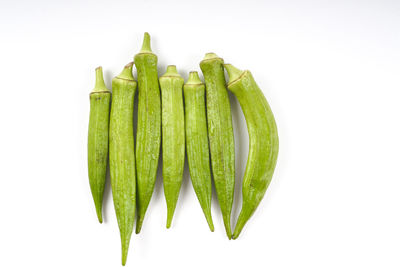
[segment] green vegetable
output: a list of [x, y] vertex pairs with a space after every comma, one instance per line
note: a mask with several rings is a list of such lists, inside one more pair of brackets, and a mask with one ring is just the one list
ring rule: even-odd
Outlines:
[[211, 231], [214, 231], [214, 227], [211, 214], [211, 201], [212, 191], [209, 148], [208, 144], [206, 115], [205, 102], [205, 87], [199, 77], [196, 71], [190, 72], [188, 81], [184, 86], [185, 108], [186, 145], [187, 155], [191, 180], [196, 194]]
[[118, 76], [113, 79], [112, 84], [113, 94], [111, 110], [110, 125], [110, 171], [112, 191], [115, 211], [120, 231], [122, 250], [122, 265], [125, 265], [127, 257], [129, 245], [135, 219], [136, 197], [136, 180], [135, 165], [134, 142], [133, 121], [134, 99], [137, 84], [132, 75], [132, 71], [133, 63], [129, 63]]
[[137, 71], [139, 89], [138, 116], [136, 150], [137, 184], [138, 188], [137, 207], [137, 214], [136, 233], [140, 232], [143, 223], [144, 217], [153, 193], [156, 179], [157, 169], [159, 159], [161, 136], [161, 104], [157, 70], [157, 56], [151, 51], [150, 44], [150, 35], [145, 33], [141, 51], [136, 55], [134, 59]]
[[111, 93], [105, 86], [103, 78], [102, 68], [98, 67], [96, 70], [96, 82], [95, 87], [90, 94], [90, 114], [88, 134], [88, 173], [91, 191], [95, 206], [98, 219], [101, 224], [102, 222], [102, 210], [103, 194], [105, 185], [107, 164], [108, 148], [109, 115]]
[[249, 151], [247, 164], [243, 182], [242, 192], [243, 198], [242, 208], [233, 235], [233, 239], [237, 238], [244, 226], [256, 209], [263, 197], [271, 181], [276, 164], [279, 147], [279, 143], [277, 129], [274, 117], [269, 105], [265, 97], [249, 71], [241, 71], [229, 64], [224, 65], [230, 78], [228, 85], [228, 89], [233, 92], [239, 101], [245, 117], [249, 134]]
[[175, 66], [169, 65], [164, 75], [160, 77], [159, 81], [161, 90], [162, 108], [162, 128], [163, 178], [164, 191], [167, 205], [167, 222], [166, 227], [170, 228], [171, 223], [178, 199], [182, 181], [185, 156], [185, 137], [184, 112], [182, 90], [184, 80], [178, 73]]
[[212, 53], [207, 53], [204, 59], [201, 61], [200, 66], [204, 76], [206, 87], [207, 110], [208, 120], [208, 132], [210, 147], [212, 168], [215, 186], [218, 199], [221, 208], [226, 232], [229, 239], [231, 239], [231, 214], [235, 182], [235, 157], [234, 140], [231, 115], [229, 98], [225, 85], [225, 81], [223, 65], [223, 59]]

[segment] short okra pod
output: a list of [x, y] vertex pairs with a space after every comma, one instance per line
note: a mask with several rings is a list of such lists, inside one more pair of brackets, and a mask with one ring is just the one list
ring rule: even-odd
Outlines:
[[194, 189], [208, 224], [211, 231], [214, 231], [214, 227], [211, 214], [212, 180], [211, 182], [210, 158], [207, 131], [207, 126], [205, 102], [205, 87], [199, 77], [197, 72], [190, 72], [188, 81], [184, 86], [185, 110], [186, 149], [191, 180]]
[[108, 153], [109, 121], [109, 117], [111, 93], [105, 86], [103, 78], [102, 68], [98, 67], [96, 70], [96, 82], [95, 87], [90, 94], [90, 112], [88, 136], [88, 171], [90, 186], [99, 222], [102, 223], [102, 206], [104, 189], [105, 185], [107, 165]]
[[137, 214], [136, 233], [140, 232], [143, 223], [144, 217], [151, 199], [154, 189], [156, 178], [159, 158], [161, 138], [161, 105], [159, 84], [157, 70], [157, 56], [151, 51], [150, 44], [150, 35], [145, 33], [141, 51], [134, 57], [135, 64], [137, 69], [137, 76], [139, 89], [137, 134], [136, 145], [137, 191]]
[[185, 156], [185, 137], [184, 112], [182, 90], [184, 80], [178, 73], [175, 66], [169, 65], [165, 74], [161, 76], [159, 80], [161, 92], [162, 114], [162, 143], [163, 163], [162, 168], [164, 192], [167, 205], [167, 220], [166, 227], [170, 228], [171, 223], [178, 199], [182, 181]]
[[235, 156], [234, 139], [230, 106], [224, 75], [223, 60], [213, 53], [207, 53], [204, 59], [201, 61], [200, 66], [204, 76], [206, 87], [207, 113], [208, 117], [208, 133], [210, 146], [211, 162], [214, 181], [217, 195], [223, 217], [226, 232], [229, 239], [231, 239], [231, 213], [233, 202], [233, 198], [235, 182]]
[[249, 134], [249, 151], [246, 169], [243, 181], [242, 193], [243, 199], [241, 211], [239, 215], [233, 235], [233, 239], [237, 238], [246, 223], [255, 211], [263, 197], [269, 185], [273, 175], [277, 160], [279, 146], [279, 142], [276, 123], [268, 102], [249, 71], [241, 71], [229, 64], [225, 65], [226, 70], [227, 69], [229, 77], [228, 89], [233, 92], [239, 101], [245, 117]]
[[134, 143], [133, 120], [134, 100], [137, 84], [132, 75], [132, 71], [133, 63], [129, 63], [118, 76], [113, 79], [112, 84], [113, 94], [110, 121], [110, 169], [111, 183], [114, 206], [120, 232], [122, 251], [122, 265], [125, 265], [135, 218], [136, 200], [136, 179], [135, 162]]

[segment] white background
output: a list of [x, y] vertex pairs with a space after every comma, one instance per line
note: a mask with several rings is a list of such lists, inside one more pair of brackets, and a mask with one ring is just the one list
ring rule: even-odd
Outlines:
[[[191, 185], [186, 167], [183, 185], [172, 228], [165, 230], [166, 211], [161, 174], [158, 178], [156, 188], [140, 235], [133, 234], [127, 265], [132, 266], [372, 266], [400, 266], [400, 1], [297, 1], [293, 0], [273, 1], [134, 1], [4, 1], [0, 2], [0, 86], [1, 90], [0, 143], [1, 175], [0, 194], [0, 266], [120, 266], [120, 241], [109, 185], [106, 190], [104, 213], [105, 222], [101, 226], [97, 221], [87, 178], [86, 153], [89, 100], [88, 94], [94, 85], [94, 68], [101, 64], [105, 71], [106, 84], [110, 87], [112, 77], [120, 72], [139, 50], [144, 30], [151, 33], [153, 51], [158, 55], [160, 75], [164, 72], [167, 64], [176, 64], [181, 75], [186, 79], [188, 71], [199, 70], [199, 63], [206, 52], [213, 51], [239, 68], [250, 69], [273, 109], [278, 125], [280, 140], [280, 152], [276, 172], [266, 196], [237, 241], [227, 241], [220, 212], [214, 193], [212, 211], [216, 232], [210, 233]], [[235, 131], [237, 184], [233, 214], [234, 226], [240, 207], [240, 186], [246, 163], [248, 139], [244, 118], [237, 100], [231, 95], [232, 114]]]

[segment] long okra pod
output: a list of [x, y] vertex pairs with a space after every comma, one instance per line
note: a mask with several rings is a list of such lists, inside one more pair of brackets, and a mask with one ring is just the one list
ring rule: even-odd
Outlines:
[[178, 73], [175, 66], [169, 65], [165, 74], [161, 76], [159, 80], [161, 92], [162, 114], [162, 142], [163, 164], [162, 168], [164, 192], [167, 205], [167, 220], [166, 227], [170, 228], [171, 223], [178, 199], [182, 181], [185, 156], [185, 137], [184, 116], [184, 112], [182, 90], [184, 80]]
[[112, 100], [110, 124], [110, 171], [112, 191], [115, 211], [120, 231], [122, 251], [122, 265], [125, 265], [127, 257], [130, 239], [132, 234], [135, 216], [136, 200], [136, 182], [135, 163], [134, 144], [133, 121], [134, 98], [137, 85], [133, 78], [132, 73], [133, 63], [129, 63], [120, 74], [112, 80], [113, 97]]
[[211, 182], [210, 158], [207, 131], [207, 125], [205, 103], [205, 87], [199, 77], [197, 72], [190, 72], [188, 81], [184, 86], [185, 108], [186, 149], [191, 180], [196, 194], [211, 231], [214, 231], [214, 227], [211, 214], [212, 180]]
[[99, 222], [102, 223], [102, 208], [103, 196], [105, 184], [108, 152], [109, 117], [111, 93], [105, 86], [103, 78], [102, 68], [99, 66], [96, 70], [96, 82], [95, 87], [90, 94], [90, 112], [88, 136], [88, 169], [89, 181], [93, 199], [95, 204], [96, 211]]
[[223, 65], [223, 59], [212, 53], [207, 53], [205, 57], [200, 64], [201, 69], [204, 75], [206, 86], [207, 112], [208, 118], [208, 132], [210, 147], [212, 168], [215, 186], [218, 199], [221, 208], [226, 232], [229, 239], [231, 239], [231, 213], [233, 201], [235, 178], [235, 158], [234, 139], [230, 106], [227, 89], [226, 88]]
[[138, 186], [137, 203], [137, 214], [136, 233], [140, 232], [143, 223], [144, 217], [153, 193], [155, 184], [159, 157], [161, 137], [161, 112], [160, 93], [157, 70], [157, 56], [151, 51], [150, 44], [150, 35], [145, 33], [141, 51], [136, 55], [134, 59], [137, 70], [137, 74], [139, 90], [138, 113], [136, 148], [137, 185]]
[[229, 77], [228, 89], [233, 92], [239, 101], [245, 117], [249, 134], [249, 151], [246, 169], [243, 181], [242, 193], [243, 199], [242, 208], [233, 235], [233, 239], [237, 238], [244, 226], [256, 209], [263, 197], [271, 181], [276, 164], [279, 147], [279, 143], [277, 129], [274, 117], [269, 105], [265, 97], [249, 71], [242, 71], [237, 69], [228, 63], [225, 67], [227, 69]]

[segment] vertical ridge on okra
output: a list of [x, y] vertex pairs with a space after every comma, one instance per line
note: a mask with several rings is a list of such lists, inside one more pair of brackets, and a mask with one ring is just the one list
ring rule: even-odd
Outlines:
[[176, 67], [173, 65], [169, 65], [165, 74], [161, 76], [159, 80], [161, 92], [162, 114], [162, 143], [163, 163], [162, 167], [164, 192], [167, 205], [167, 220], [166, 227], [170, 228], [171, 223], [179, 196], [182, 181], [185, 156], [185, 137], [184, 112], [182, 90], [184, 80], [178, 73]]
[[200, 67], [204, 75], [206, 87], [207, 112], [208, 128], [208, 133], [210, 146], [211, 162], [214, 181], [218, 199], [222, 213], [226, 232], [229, 239], [231, 239], [231, 212], [233, 203], [233, 199], [235, 180], [235, 157], [234, 140], [230, 104], [226, 87], [223, 65], [223, 59], [212, 53], [207, 53], [204, 58], [200, 63]]
[[245, 173], [243, 180], [242, 193], [243, 199], [242, 206], [233, 235], [233, 239], [237, 238], [244, 226], [256, 209], [264, 196], [272, 178], [276, 164], [279, 147], [279, 142], [276, 123], [273, 114], [265, 97], [255, 81], [250, 71], [242, 71], [227, 63], [225, 67], [230, 78], [228, 85], [228, 89], [233, 92], [239, 101], [245, 117], [249, 135], [249, 150], [247, 163]]
[[210, 158], [207, 131], [207, 125], [205, 103], [205, 88], [204, 83], [201, 82], [197, 72], [194, 71], [189, 73], [189, 77], [184, 86], [185, 112], [186, 147], [190, 175], [193, 187], [209, 226], [210, 230], [214, 232], [214, 227], [211, 214], [211, 206], [212, 188], [210, 164], [209, 165]]
[[96, 81], [95, 86], [90, 95], [90, 113], [88, 133], [88, 171], [89, 181], [93, 199], [95, 204], [96, 212], [99, 222], [102, 223], [102, 206], [104, 189], [105, 185], [107, 165], [108, 149], [109, 120], [109, 116], [111, 93], [106, 87], [104, 82], [102, 68], [98, 67], [96, 70]]
[[140, 232], [143, 223], [144, 217], [151, 199], [154, 189], [156, 179], [157, 169], [159, 158], [161, 135], [161, 106], [160, 93], [157, 70], [157, 56], [151, 51], [150, 42], [150, 35], [146, 32], [144, 36], [142, 49], [139, 53], [135, 55], [134, 59], [137, 71], [138, 87], [139, 87], [138, 116], [136, 147], [137, 189], [137, 214], [136, 233]]
[[112, 80], [112, 85], [113, 93], [110, 122], [110, 171], [112, 192], [115, 211], [120, 231], [122, 251], [122, 265], [125, 265], [135, 218], [136, 200], [136, 180], [135, 161], [134, 144], [133, 121], [134, 100], [137, 84], [133, 77], [132, 72], [133, 63], [126, 65], [122, 72]]

